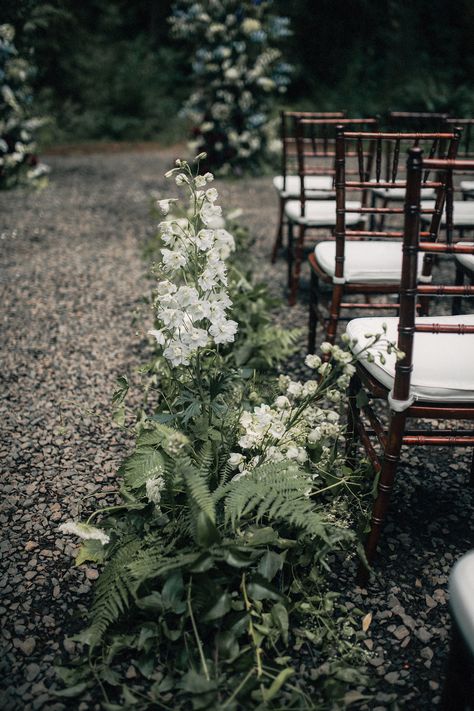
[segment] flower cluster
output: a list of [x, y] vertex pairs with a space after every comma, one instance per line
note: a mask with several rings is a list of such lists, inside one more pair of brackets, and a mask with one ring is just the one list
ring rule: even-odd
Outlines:
[[[318, 475], [318, 470], [329, 461], [334, 450], [334, 445], [344, 437], [344, 429], [340, 422], [340, 415], [336, 408], [341, 401], [350, 378], [354, 371], [352, 354], [332, 344], [324, 343], [323, 353], [331, 355], [331, 362], [323, 362], [319, 356], [307, 355], [305, 364], [315, 371], [318, 379], [310, 379], [304, 382], [296, 381], [285, 375], [280, 376], [278, 382], [281, 394], [270, 404], [261, 404], [251, 411], [244, 411], [240, 418], [241, 435], [238, 444], [242, 451], [230, 454], [229, 463], [233, 469], [238, 469], [237, 478], [245, 475], [250, 470], [264, 462], [277, 462], [285, 460], [293, 460], [300, 465], [305, 465], [313, 478]], [[320, 407], [322, 396], [336, 407]], [[337, 372], [337, 378], [331, 377]]]
[[197, 88], [184, 105], [183, 114], [192, 124], [194, 137], [192, 144], [193, 150], [206, 150], [210, 165], [224, 173], [242, 169], [263, 159], [272, 141], [274, 129], [270, 119], [276, 96], [286, 91], [292, 67], [282, 60], [280, 50], [274, 45], [290, 34], [288, 19], [271, 14], [271, 0], [243, 3], [239, 0], [175, 0], [170, 21], [175, 37], [194, 43], [193, 71]]
[[15, 31], [11, 25], [0, 25], [0, 188], [8, 188], [22, 181], [30, 182], [36, 181], [48, 172], [47, 166], [38, 163], [35, 154], [35, 146], [32, 133], [44, 122], [40, 119], [31, 117], [29, 113], [32, 98], [28, 83], [32, 71], [30, 66], [24, 59], [20, 58], [14, 44]]
[[[233, 236], [222, 227], [222, 210], [216, 203], [218, 193], [214, 187], [205, 189], [214, 178], [211, 173], [193, 175], [189, 165], [186, 161], [177, 160], [177, 166], [166, 174], [169, 178], [174, 177], [177, 185], [186, 187], [190, 192], [192, 211], [191, 217], [164, 220], [159, 227], [164, 246], [161, 250], [161, 261], [154, 269], [159, 281], [155, 301], [157, 327], [149, 332], [161, 347], [163, 355], [173, 366], [188, 365], [192, 356], [201, 348], [234, 341], [238, 323], [228, 318], [227, 313], [232, 304], [227, 292], [227, 269], [225, 261], [235, 248]], [[171, 199], [159, 200], [157, 205], [166, 216], [170, 210]], [[201, 153], [196, 160], [205, 157]]]
[[70, 521], [62, 524], [57, 529], [63, 533], [75, 535], [84, 540], [94, 540], [98, 541], [104, 545], [107, 545], [110, 541], [110, 537], [102, 530], [85, 523]]

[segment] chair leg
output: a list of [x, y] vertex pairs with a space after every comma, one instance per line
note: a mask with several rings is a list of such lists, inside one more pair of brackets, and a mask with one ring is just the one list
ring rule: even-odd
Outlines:
[[294, 227], [293, 222], [289, 221], [287, 228], [287, 268], [288, 272], [287, 279], [287, 284], [289, 290], [291, 288], [292, 278], [293, 265], [294, 253]]
[[[377, 493], [372, 512], [371, 527], [365, 546], [365, 553], [369, 566], [373, 563], [381, 533], [382, 527], [389, 504], [397, 467], [399, 459], [406, 417], [404, 412], [392, 413], [388, 434], [387, 445], [384, 452]], [[365, 586], [369, 579], [369, 570], [361, 563], [358, 571], [357, 580], [359, 584]]]
[[471, 487], [474, 487], [474, 449], [473, 452], [471, 461], [470, 476], [469, 483]]
[[[462, 310], [462, 300], [461, 296], [457, 296], [453, 298], [452, 305], [452, 314], [455, 315], [461, 314]], [[464, 283], [464, 272], [462, 268], [459, 264], [456, 264], [455, 281], [455, 286], [462, 286]]]
[[309, 323], [308, 346], [308, 353], [312, 355], [315, 351], [316, 337], [318, 319], [319, 283], [318, 277], [313, 268], [310, 266], [310, 286], [309, 309]]
[[285, 200], [279, 195], [279, 221], [276, 235], [272, 251], [271, 260], [272, 264], [275, 263], [279, 249], [283, 246], [283, 239], [284, 217], [284, 212]]
[[340, 315], [340, 304], [341, 304], [344, 291], [342, 283], [333, 286], [332, 296], [329, 309], [329, 317], [326, 332], [326, 339], [329, 343], [334, 344], [336, 338], [338, 323]]
[[304, 238], [306, 229], [304, 225], [299, 225], [298, 238], [294, 252], [293, 263], [293, 267], [291, 271], [291, 280], [289, 300], [289, 305], [293, 307], [296, 303], [299, 285], [304, 246]]
[[356, 424], [360, 415], [360, 411], [357, 405], [357, 396], [360, 390], [361, 386], [360, 380], [357, 374], [354, 374], [350, 381], [347, 394], [348, 396], [347, 419], [345, 457], [346, 463], [349, 468], [354, 469], [355, 465], [355, 455], [356, 445], [358, 438], [357, 428]]

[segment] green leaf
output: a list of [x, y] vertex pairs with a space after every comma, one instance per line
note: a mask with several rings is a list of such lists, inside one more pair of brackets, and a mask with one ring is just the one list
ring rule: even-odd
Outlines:
[[88, 686], [88, 682], [83, 681], [71, 687], [66, 688], [61, 690], [50, 690], [50, 692], [53, 696], [61, 698], [72, 698], [76, 697], [80, 695], [85, 691]]
[[100, 541], [92, 539], [88, 539], [83, 542], [76, 556], [75, 563], [76, 565], [80, 565], [87, 561], [101, 563], [104, 561], [105, 557], [104, 547]]
[[126, 487], [133, 490], [137, 489], [144, 485], [150, 479], [163, 473], [164, 469], [164, 459], [162, 455], [152, 447], [141, 447], [134, 452], [124, 463], [119, 470], [123, 473]]
[[211, 608], [202, 616], [202, 620], [207, 622], [219, 619], [225, 615], [231, 608], [231, 599], [229, 594], [225, 591], [219, 598], [215, 604], [213, 604]]
[[271, 613], [272, 618], [280, 631], [285, 644], [288, 644], [289, 618], [287, 609], [284, 604], [278, 603], [273, 606]]
[[161, 594], [157, 591], [153, 591], [150, 595], [140, 598], [136, 600], [136, 604], [138, 608], [148, 612], [159, 613], [163, 612], [163, 603]]
[[194, 694], [206, 694], [217, 689], [216, 681], [208, 680], [193, 669], [190, 669], [181, 679], [177, 686], [177, 687]]
[[164, 585], [161, 593], [162, 597], [163, 605], [167, 608], [171, 609], [178, 614], [185, 609], [185, 603], [183, 599], [184, 593], [184, 586], [181, 571], [175, 571], [169, 575]]
[[279, 601], [283, 599], [281, 594], [277, 592], [277, 590], [268, 584], [268, 582], [263, 578], [255, 577], [247, 586], [248, 596], [254, 600], [262, 600], [269, 599]]
[[281, 688], [285, 683], [295, 672], [292, 668], [288, 667], [280, 672], [274, 680], [268, 690], [264, 689], [263, 693], [264, 701], [267, 703], [273, 699], [277, 694]]
[[356, 399], [356, 404], [357, 408], [362, 408], [368, 405], [369, 404], [369, 400], [365, 390], [361, 389], [357, 394]]
[[119, 406], [123, 402], [127, 395], [129, 390], [129, 384], [128, 380], [126, 376], [120, 376], [116, 381], [117, 387], [112, 396], [112, 403]]
[[265, 578], [270, 581], [274, 578], [277, 573], [281, 570], [284, 564], [286, 555], [284, 554], [286, 553], [278, 554], [273, 551], [269, 550], [262, 556], [258, 566], [258, 572]]
[[199, 546], [206, 548], [220, 541], [220, 537], [217, 529], [215, 525], [209, 517], [204, 511], [200, 511], [197, 516], [196, 525], [196, 540]]

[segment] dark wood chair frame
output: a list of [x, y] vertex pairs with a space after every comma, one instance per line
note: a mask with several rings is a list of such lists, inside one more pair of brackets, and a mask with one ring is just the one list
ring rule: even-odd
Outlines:
[[[406, 355], [396, 363], [394, 383], [391, 393], [369, 374], [362, 364], [358, 364], [349, 388], [347, 447], [348, 461], [353, 460], [356, 441], [360, 440], [379, 478], [371, 519], [371, 528], [365, 546], [365, 555], [370, 566], [373, 562], [393, 488], [401, 447], [405, 445], [450, 446], [474, 446], [474, 430], [411, 430], [406, 429], [406, 422], [409, 418], [474, 421], [474, 403], [452, 403], [419, 401], [411, 403], [410, 394], [414, 339], [417, 332], [432, 333], [460, 333], [474, 337], [474, 326], [459, 324], [415, 323], [417, 299], [423, 296], [474, 296], [474, 286], [419, 284], [417, 278], [418, 253], [437, 254], [474, 254], [474, 246], [450, 241], [449, 237], [444, 243], [427, 239], [420, 229], [420, 197], [424, 171], [437, 171], [442, 177], [437, 187], [438, 193], [446, 203], [447, 221], [452, 227], [452, 184], [453, 170], [468, 170], [474, 172], [474, 161], [431, 159], [422, 159], [422, 149], [413, 148], [409, 151], [404, 230], [402, 276], [400, 292], [400, 313], [398, 331], [398, 348]], [[384, 427], [369, 404], [358, 407], [357, 396], [362, 387], [370, 397], [385, 399], [390, 405], [388, 429]], [[358, 573], [358, 584], [365, 585], [369, 578], [369, 569], [361, 562]], [[383, 455], [378, 457], [372, 438], [377, 439]], [[474, 455], [470, 475], [470, 483], [474, 486]], [[369, 422], [370, 430], [366, 426], [364, 418]]]
[[445, 125], [449, 117], [449, 113], [443, 112], [413, 111], [392, 111], [388, 112], [385, 118], [384, 124], [389, 131], [409, 132], [439, 132], [445, 129]]
[[[333, 175], [336, 179], [336, 134], [338, 127], [355, 128], [364, 128], [368, 130], [377, 130], [378, 124], [378, 118], [361, 118], [328, 119], [324, 120], [302, 118], [297, 120], [297, 140], [298, 174], [300, 178], [300, 195], [301, 215], [304, 219], [306, 209], [306, 205], [314, 199], [305, 187], [305, 178], [314, 175]], [[288, 218], [288, 273], [289, 305], [293, 306], [296, 302], [299, 285], [304, 248], [305, 238], [309, 230], [334, 229], [334, 220], [329, 221], [326, 225], [313, 226], [302, 222], [295, 223]], [[297, 240], [294, 239], [294, 229], [296, 223], [298, 230]], [[353, 151], [352, 158], [356, 157], [357, 153]]]
[[[281, 153], [281, 173], [283, 180], [283, 191], [286, 191], [286, 182], [288, 175], [292, 175], [297, 174], [297, 148], [296, 143], [297, 121], [302, 118], [326, 119], [343, 118], [347, 115], [345, 111], [331, 112], [291, 111], [280, 111], [280, 137], [282, 146]], [[275, 264], [278, 252], [283, 246], [283, 238], [285, 221], [284, 210], [286, 202], [291, 198], [279, 194], [279, 218], [276, 235], [272, 249], [271, 260]]]
[[[401, 146], [409, 142], [416, 147], [421, 143], [429, 143], [429, 157], [435, 156], [443, 142], [446, 157], [455, 158], [461, 132], [456, 130], [452, 133], [379, 133], [345, 132], [342, 127], [337, 130], [336, 147], [336, 187], [337, 219], [334, 234], [336, 244], [335, 257], [335, 270], [334, 278], [321, 269], [313, 252], [309, 257], [311, 276], [309, 314], [308, 353], [314, 353], [319, 315], [320, 281], [332, 287], [324, 340], [334, 344], [336, 338], [338, 323], [346, 318], [341, 316], [341, 310], [359, 309], [374, 311], [399, 309], [399, 302], [372, 302], [372, 296], [399, 294], [400, 283], [390, 282], [384, 283], [344, 282], [345, 242], [353, 240], [402, 240], [403, 231], [392, 227], [382, 230], [374, 225], [374, 220], [379, 216], [404, 215], [404, 207], [378, 207], [367, 204], [367, 194], [375, 184], [383, 188], [393, 186], [396, 181], [399, 167]], [[355, 230], [346, 228], [345, 217], [347, 212], [357, 212], [352, 208], [346, 209], [346, 194], [350, 191], [363, 192], [361, 212], [371, 218], [369, 225]], [[443, 211], [443, 197], [440, 191], [436, 198], [434, 208], [422, 208], [422, 213], [431, 216], [430, 228], [422, 234], [426, 239], [435, 240], [438, 233]], [[359, 153], [358, 180], [351, 180], [346, 171], [346, 157], [351, 154], [350, 145], [355, 142]], [[364, 166], [361, 146], [368, 141], [371, 145], [373, 154], [372, 163], [375, 167], [375, 176], [371, 179], [371, 169]], [[391, 144], [392, 161], [388, 177], [383, 170], [383, 156], [386, 152], [386, 143]], [[432, 261], [431, 255], [427, 255], [423, 263], [422, 280], [426, 282], [431, 279]], [[437, 188], [438, 182], [429, 181], [429, 175], [426, 171], [423, 177], [423, 188]], [[362, 294], [366, 301], [347, 301], [344, 297], [350, 294]], [[422, 298], [420, 302], [420, 313], [428, 313], [428, 298]], [[406, 179], [396, 186], [406, 188]]]

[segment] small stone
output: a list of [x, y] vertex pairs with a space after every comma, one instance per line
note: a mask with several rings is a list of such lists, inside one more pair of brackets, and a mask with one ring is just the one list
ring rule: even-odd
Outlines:
[[431, 661], [434, 655], [433, 650], [429, 647], [425, 647], [420, 651], [420, 656], [424, 659]]
[[98, 570], [91, 568], [87, 568], [86, 571], [86, 577], [90, 580], [95, 580], [99, 577], [99, 573]]
[[429, 594], [425, 595], [425, 602], [428, 608], [432, 609], [433, 608], [437, 606], [437, 603]]
[[435, 681], [431, 680], [429, 682], [429, 686], [431, 690], [435, 691], [435, 690], [439, 689], [439, 683]]
[[34, 638], [28, 638], [22, 642], [18, 645], [19, 649], [27, 656], [31, 655], [35, 648], [36, 644], [36, 642]]
[[137, 673], [136, 670], [133, 665], [130, 665], [127, 670], [125, 675], [127, 679], [132, 679], [137, 677]]
[[38, 675], [40, 671], [40, 669], [39, 665], [35, 663], [30, 663], [26, 668], [26, 672], [25, 676], [26, 680], [30, 682], [34, 680]]
[[425, 643], [429, 641], [432, 637], [432, 634], [424, 627], [422, 627], [415, 631], [416, 638], [417, 637], [421, 642]]
[[384, 677], [384, 678], [388, 683], [393, 684], [397, 682], [399, 678], [399, 673], [395, 671], [387, 673]]
[[401, 625], [396, 628], [393, 632], [394, 636], [399, 640], [401, 640], [408, 636], [409, 636], [409, 631], [405, 626]]

